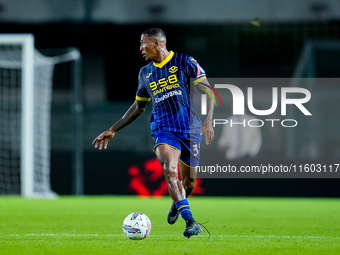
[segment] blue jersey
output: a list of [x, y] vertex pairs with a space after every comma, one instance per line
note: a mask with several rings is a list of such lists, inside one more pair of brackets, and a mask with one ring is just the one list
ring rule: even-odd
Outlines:
[[201, 80], [205, 79], [205, 72], [195, 59], [187, 55], [170, 51], [170, 55], [161, 63], [152, 62], [142, 68], [139, 73], [139, 85], [136, 95], [136, 99], [140, 101], [147, 101], [152, 100], [153, 106], [150, 123], [151, 132], [158, 131], [166, 131], [184, 133], [198, 133], [201, 126], [201, 121], [195, 110], [193, 99], [193, 95], [196, 88], [193, 84], [190, 84], [190, 78], [195, 78]]

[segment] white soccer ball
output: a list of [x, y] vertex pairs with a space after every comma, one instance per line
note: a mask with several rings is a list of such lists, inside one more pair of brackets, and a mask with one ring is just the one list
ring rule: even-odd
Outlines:
[[151, 228], [151, 222], [148, 217], [144, 214], [139, 212], [135, 212], [128, 215], [123, 222], [123, 230], [126, 236], [131, 239], [136, 240], [140, 240], [145, 238], [150, 234]]

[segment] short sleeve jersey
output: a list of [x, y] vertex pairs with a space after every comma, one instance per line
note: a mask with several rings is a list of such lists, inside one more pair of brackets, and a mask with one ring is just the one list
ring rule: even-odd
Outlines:
[[204, 80], [206, 75], [203, 69], [194, 58], [187, 55], [170, 51], [170, 55], [161, 63], [152, 62], [142, 68], [139, 73], [139, 85], [136, 95], [136, 99], [140, 101], [147, 101], [152, 100], [153, 108], [151, 115], [150, 126], [152, 132], [159, 131], [165, 131], [185, 133], [197, 133], [202, 125], [199, 117], [195, 110], [193, 99], [193, 95], [196, 89], [194, 85], [190, 83], [190, 78], [194, 78], [198, 81]]

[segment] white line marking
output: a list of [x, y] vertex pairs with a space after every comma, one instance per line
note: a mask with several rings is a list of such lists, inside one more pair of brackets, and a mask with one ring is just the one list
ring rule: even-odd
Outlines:
[[269, 236], [263, 235], [230, 235], [226, 236], [222, 235], [217, 236], [219, 237], [226, 238], [279, 238], [296, 239], [300, 239], [304, 238], [311, 239], [326, 239], [330, 238], [340, 239], [340, 237], [338, 236], [291, 236], [285, 235], [281, 236], [277, 235], [267, 235]]
[[[87, 234], [67, 233], [30, 233], [26, 234], [6, 234], [2, 236], [15, 237], [70, 237], [68, 236], [77, 237], [122, 237], [125, 235], [123, 234]], [[311, 239], [340, 239], [340, 236], [295, 236], [281, 235], [283, 236], [277, 235], [212, 235], [212, 239], [213, 237], [224, 238], [272, 238], [295, 239], [304, 239], [302, 238]], [[151, 233], [151, 236], [160, 237], [167, 237], [176, 236], [174, 235], [152, 235]], [[203, 237], [205, 238], [207, 236], [201, 235], [197, 237]]]

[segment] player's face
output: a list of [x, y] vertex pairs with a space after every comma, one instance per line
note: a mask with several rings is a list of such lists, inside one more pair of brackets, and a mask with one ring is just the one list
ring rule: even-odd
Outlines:
[[153, 39], [148, 37], [148, 35], [142, 33], [141, 40], [140, 50], [145, 60], [155, 60], [155, 59], [157, 55], [157, 50], [155, 42]]

